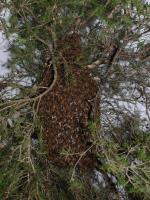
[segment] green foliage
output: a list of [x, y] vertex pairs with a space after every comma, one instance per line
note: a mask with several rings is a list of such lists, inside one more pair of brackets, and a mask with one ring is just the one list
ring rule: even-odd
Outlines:
[[[0, 2], [4, 8], [8, 8], [10, 12], [9, 20], [0, 18], [0, 22], [4, 27], [5, 33], [10, 42], [9, 48], [11, 55], [7, 65], [11, 70], [10, 78], [6, 79], [12, 88], [20, 88], [20, 93], [11, 99], [2, 97], [0, 104], [0, 199], [20, 200], [24, 200], [28, 199], [33, 200], [63, 200], [75, 200], [93, 200], [97, 196], [78, 171], [77, 171], [74, 181], [70, 182], [72, 173], [72, 169], [65, 169], [61, 170], [52, 165], [47, 158], [44, 146], [45, 142], [40, 134], [42, 129], [40, 122], [36, 117], [34, 106], [28, 99], [30, 96], [34, 96], [35, 92], [33, 86], [37, 86], [41, 81], [42, 74], [47, 58], [52, 57], [54, 63], [59, 66], [60, 54], [57, 48], [57, 41], [66, 34], [73, 32], [81, 34], [83, 55], [77, 59], [76, 64], [80, 64], [87, 65], [98, 59], [104, 61], [100, 69], [97, 73], [101, 80], [103, 101], [102, 110], [102, 127], [105, 133], [99, 136], [99, 120], [89, 121], [88, 127], [93, 137], [94, 143], [96, 147], [98, 158], [102, 164], [98, 166], [105, 174], [108, 172], [116, 176], [119, 184], [123, 186], [131, 199], [137, 195], [144, 199], [149, 199], [150, 193], [150, 154], [149, 150], [150, 140], [149, 133], [144, 131], [140, 127], [143, 122], [135, 115], [129, 115], [131, 110], [121, 110], [118, 105], [119, 100], [132, 103], [141, 98], [133, 94], [136, 87], [139, 95], [144, 94], [144, 90], [149, 84], [149, 79], [148, 68], [145, 61], [150, 50], [145, 45], [145, 41], [140, 41], [141, 34], [141, 30], [147, 31], [149, 22], [148, 13], [149, 6], [144, 5], [142, 1], [138, 0], [108, 0], [104, 1], [94, 0], [40, 0], [36, 1], [30, 0], [10, 0]], [[75, 83], [75, 78], [66, 63], [65, 69], [66, 83], [70, 85]], [[19, 82], [29, 76], [32, 80], [30, 86], [24, 86]], [[130, 46], [127, 50], [127, 44], [138, 42], [136, 55]], [[63, 149], [61, 153], [63, 157], [74, 153]], [[17, 101], [20, 98], [27, 99], [25, 103]], [[128, 61], [129, 65], [122, 65], [119, 63]], [[34, 140], [32, 136], [35, 134], [37, 138]], [[11, 119], [12, 125], [8, 123]], [[114, 116], [117, 118], [113, 122]], [[116, 54], [113, 52], [117, 49]], [[18, 103], [14, 103], [15, 99]], [[98, 194], [98, 198], [102, 195]], [[122, 93], [126, 90], [125, 94]]]
[[101, 120], [97, 119], [93, 121], [94, 120], [92, 120], [88, 122], [88, 127], [90, 131], [93, 136], [96, 136], [99, 131], [100, 121]]
[[144, 135], [142, 138], [142, 132], [139, 136], [138, 141], [136, 137], [135, 139], [136, 141], [135, 145], [130, 146], [130, 143], [123, 145], [121, 145], [115, 142], [109, 141], [106, 142], [105, 146], [106, 150], [104, 155], [105, 159], [105, 163], [102, 168], [108, 172], [115, 175], [117, 177], [118, 183], [126, 188], [130, 195], [130, 193], [141, 195], [142, 195], [142, 198], [149, 199], [150, 177], [149, 171], [150, 163], [150, 156], [148, 151], [146, 143], [149, 143], [149, 135]]

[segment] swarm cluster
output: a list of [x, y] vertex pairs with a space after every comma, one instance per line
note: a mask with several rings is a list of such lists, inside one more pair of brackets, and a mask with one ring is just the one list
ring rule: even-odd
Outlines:
[[[81, 50], [79, 43], [79, 39], [73, 40], [74, 36], [70, 35], [59, 43], [59, 48], [63, 57], [67, 63], [72, 63], [72, 65], [69, 65], [74, 81], [72, 84], [66, 84], [66, 78], [64, 73], [65, 67], [62, 65], [57, 67], [58, 74], [57, 81], [53, 89], [43, 97], [39, 107], [39, 115], [42, 122], [44, 136], [49, 157], [51, 162], [56, 165], [61, 167], [67, 165], [74, 166], [77, 162], [79, 167], [84, 168], [94, 168], [96, 163], [95, 147], [92, 143], [92, 135], [89, 129], [89, 120], [93, 120], [91, 118], [92, 106], [91, 101], [95, 100], [96, 111], [95, 116], [99, 117], [99, 98], [97, 98], [98, 89], [97, 84], [92, 78], [89, 70], [75, 67], [72, 62], [75, 61]], [[52, 77], [51, 73], [52, 71], [49, 67], [47, 72], [45, 73], [45, 77], [43, 77], [43, 82], [47, 87], [51, 82]], [[68, 47], [64, 50], [64, 45]], [[63, 45], [61, 50], [60, 45]]]

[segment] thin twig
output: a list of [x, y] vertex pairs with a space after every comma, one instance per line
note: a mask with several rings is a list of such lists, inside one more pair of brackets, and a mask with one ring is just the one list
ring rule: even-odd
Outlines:
[[82, 153], [81, 154], [79, 158], [75, 164], [73, 170], [72, 175], [70, 181], [73, 181], [74, 180], [75, 170], [80, 161], [83, 157], [95, 144], [96, 143], [93, 144], [87, 149]]
[[10, 103], [10, 105], [8, 105], [5, 107], [1, 109], [0, 108], [0, 112], [1, 112], [15, 106], [19, 104], [23, 104], [24, 106], [24, 104], [39, 100], [40, 98], [40, 100], [48, 93], [52, 90], [57, 80], [57, 69], [55, 65], [53, 65], [54, 74], [54, 78], [52, 84], [48, 87], [46, 91], [45, 91], [39, 95], [35, 97], [29, 98], [30, 97], [26, 98], [17, 100], [10, 102], [8, 102], [8, 104]]

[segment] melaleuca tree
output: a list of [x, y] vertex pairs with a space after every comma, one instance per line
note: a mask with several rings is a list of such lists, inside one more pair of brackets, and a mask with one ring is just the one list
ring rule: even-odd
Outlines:
[[[101, 128], [99, 138], [95, 138], [95, 142], [97, 146], [97, 156], [100, 162], [99, 169], [106, 173], [114, 175], [117, 179], [117, 187], [122, 186], [126, 192], [127, 198], [136, 199], [138, 194], [140, 199], [149, 199], [150, 179], [149, 169], [150, 165], [149, 144], [150, 140], [148, 122], [150, 119], [149, 109], [150, 105], [149, 98], [149, 89], [150, 85], [149, 74], [149, 52], [150, 48], [148, 38], [149, 34], [149, 5], [140, 0], [111, 0], [113, 1], [83, 0], [54, 0], [41, 0], [37, 1], [29, 0], [11, 0], [9, 1], [1, 1], [2, 12], [1, 19], [1, 25], [9, 42], [9, 50], [11, 55], [6, 66], [11, 70], [8, 76], [1, 78], [1, 102], [0, 106], [1, 116], [1, 141], [0, 145], [1, 151], [1, 160], [0, 191], [1, 199], [90, 199], [95, 198], [95, 192], [88, 194], [88, 186], [83, 188], [81, 180], [77, 180], [71, 184], [68, 179], [69, 170], [67, 175], [49, 166], [46, 161], [46, 154], [43, 148], [42, 139], [40, 136], [33, 146], [31, 135], [34, 132], [41, 133], [41, 127], [33, 108], [36, 96], [36, 92], [42, 79], [41, 75], [50, 57], [57, 71], [57, 68], [61, 55], [57, 47], [57, 41], [65, 35], [70, 33], [78, 33], [81, 39], [83, 51], [76, 61], [76, 65], [83, 68], [87, 67], [91, 69], [94, 76], [99, 79], [101, 95]], [[145, 116], [143, 118], [138, 107], [139, 106], [145, 109]], [[95, 124], [93, 122], [89, 124], [92, 133], [95, 131]], [[67, 186], [61, 187], [64, 181]], [[3, 16], [7, 13], [7, 17]]]

